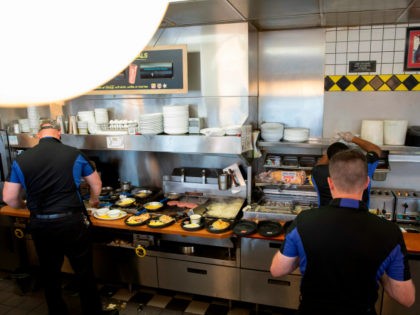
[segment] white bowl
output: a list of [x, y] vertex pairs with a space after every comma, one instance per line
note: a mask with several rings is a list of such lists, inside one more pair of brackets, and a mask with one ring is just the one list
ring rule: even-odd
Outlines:
[[96, 209], [92, 211], [98, 216], [103, 216], [103, 215], [107, 214], [108, 211], [110, 211], [109, 208], [98, 208], [100, 209]]
[[116, 209], [112, 210], [110, 210], [105, 213], [111, 218], [116, 218], [120, 216], [121, 215], [121, 211]]
[[191, 224], [200, 224], [201, 219], [201, 215], [197, 214], [192, 214], [190, 217]]

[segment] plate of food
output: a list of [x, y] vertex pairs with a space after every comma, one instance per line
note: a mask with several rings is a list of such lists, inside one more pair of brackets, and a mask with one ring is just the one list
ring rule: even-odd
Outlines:
[[204, 217], [201, 217], [200, 222], [201, 223], [192, 223], [190, 218], [189, 217], [182, 220], [181, 225], [182, 229], [186, 230], [187, 231], [196, 231], [200, 230], [204, 228]]
[[141, 213], [143, 214], [129, 216], [124, 222], [128, 225], [131, 226], [138, 226], [146, 224], [151, 217], [149, 213]]
[[207, 230], [208, 231], [212, 233], [223, 233], [231, 229], [231, 222], [227, 220], [223, 219], [217, 219], [215, 220], [209, 221], [206, 228]]
[[148, 227], [155, 228], [163, 228], [171, 225], [175, 223], [176, 219], [171, 216], [165, 215], [161, 215], [150, 219], [147, 224]]
[[99, 214], [94, 212], [94, 217], [98, 219], [105, 220], [117, 220], [123, 218], [127, 215], [127, 212], [119, 210], [110, 210], [103, 214]]

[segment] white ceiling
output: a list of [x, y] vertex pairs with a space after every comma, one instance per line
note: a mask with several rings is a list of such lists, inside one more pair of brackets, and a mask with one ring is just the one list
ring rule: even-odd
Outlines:
[[170, 27], [241, 22], [248, 22], [256, 27], [260, 31], [307, 28], [368, 25], [383, 24], [405, 24], [420, 23], [420, 0], [186, 0], [184, 1], [174, 2], [170, 4], [161, 27]]

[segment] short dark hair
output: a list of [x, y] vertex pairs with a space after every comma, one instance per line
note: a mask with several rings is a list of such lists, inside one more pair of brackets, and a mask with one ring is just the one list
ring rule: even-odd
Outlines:
[[329, 162], [329, 170], [330, 178], [339, 189], [348, 193], [352, 193], [363, 188], [366, 182], [368, 174], [367, 159], [365, 155], [358, 149], [351, 149], [339, 152], [334, 155]]
[[327, 150], [327, 155], [329, 160], [337, 153], [346, 150], [350, 149], [349, 148], [347, 145], [341, 142], [335, 142], [330, 145]]

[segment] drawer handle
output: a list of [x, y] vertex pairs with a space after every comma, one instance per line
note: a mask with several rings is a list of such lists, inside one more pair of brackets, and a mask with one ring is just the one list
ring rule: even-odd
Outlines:
[[269, 245], [270, 248], [280, 248], [281, 247], [281, 243], [276, 243], [270, 242]]
[[187, 272], [192, 273], [201, 274], [205, 274], [203, 275], [207, 274], [207, 271], [205, 270], [193, 268], [187, 268]]
[[278, 280], [272, 279], [268, 279], [268, 284], [271, 284], [285, 286], [289, 286], [291, 285], [290, 281]]

